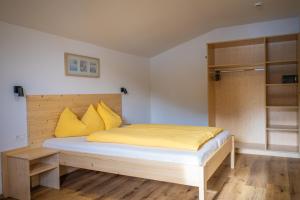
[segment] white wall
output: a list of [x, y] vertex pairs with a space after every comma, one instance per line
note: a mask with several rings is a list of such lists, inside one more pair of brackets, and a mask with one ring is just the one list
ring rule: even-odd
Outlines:
[[[26, 109], [25, 98], [16, 99], [13, 94], [13, 85], [22, 85], [25, 89], [26, 94], [68, 94], [91, 93], [118, 93], [121, 85], [127, 87], [129, 94], [123, 97], [123, 111], [125, 119], [131, 122], [146, 123], [150, 121], [150, 88], [149, 65], [149, 59], [130, 55], [95, 46], [93, 45], [48, 34], [29, 29], [0, 22], [0, 128], [0, 151], [2, 151], [23, 146], [27, 144]], [[68, 52], [100, 58], [101, 66], [101, 77], [96, 79], [90, 78], [66, 77], [64, 74], [64, 52]], [[2, 192], [0, 186], [0, 195]]]
[[207, 114], [208, 110], [207, 105], [207, 77], [206, 44], [209, 42], [223, 41], [236, 39], [249, 38], [270, 35], [278, 35], [282, 34], [295, 33], [300, 31], [299, 22], [299, 18], [291, 18], [287, 19], [236, 26], [216, 29], [187, 42], [173, 48], [150, 59], [151, 71], [151, 123], [169, 123], [199, 125], [207, 125], [208, 121]]

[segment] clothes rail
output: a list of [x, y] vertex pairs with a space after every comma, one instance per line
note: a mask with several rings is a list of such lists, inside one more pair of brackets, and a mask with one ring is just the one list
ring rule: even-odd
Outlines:
[[217, 73], [215, 72], [222, 73], [231, 73], [238, 72], [253, 71], [262, 71], [266, 70], [264, 68], [248, 67], [249, 68], [236, 69], [238, 68], [228, 69], [214, 69], [214, 71], [210, 73]]

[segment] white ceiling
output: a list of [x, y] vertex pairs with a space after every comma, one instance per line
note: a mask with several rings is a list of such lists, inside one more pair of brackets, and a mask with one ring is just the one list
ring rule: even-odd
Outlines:
[[220, 27], [250, 23], [289, 17], [300, 16], [300, 0], [263, 0], [264, 6], [258, 9], [254, 7], [255, 0], [0, 0], [0, 20], [11, 23], [66, 37], [91, 43], [108, 48], [140, 56], [151, 57], [192, 38], [216, 28]]

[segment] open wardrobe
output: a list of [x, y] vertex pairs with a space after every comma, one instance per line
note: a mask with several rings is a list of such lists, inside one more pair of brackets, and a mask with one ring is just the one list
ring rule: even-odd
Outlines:
[[300, 34], [292, 34], [278, 36], [264, 37], [234, 41], [221, 42], [208, 44], [208, 81], [209, 115], [209, 126], [223, 127], [236, 136], [236, 146], [241, 151], [246, 151], [270, 155], [296, 156], [299, 151], [299, 88], [298, 80], [300, 52]]

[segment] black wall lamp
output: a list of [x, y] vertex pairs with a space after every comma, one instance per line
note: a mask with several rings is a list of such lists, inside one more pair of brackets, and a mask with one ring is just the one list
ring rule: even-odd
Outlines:
[[128, 92], [126, 88], [125, 87], [121, 87], [120, 89], [121, 93], [126, 95], [127, 93], [128, 95]]
[[24, 97], [24, 91], [22, 86], [14, 86], [14, 92], [15, 96], [22, 97]]
[[214, 81], [220, 81], [221, 79], [221, 72], [219, 71], [215, 71], [213, 78]]

